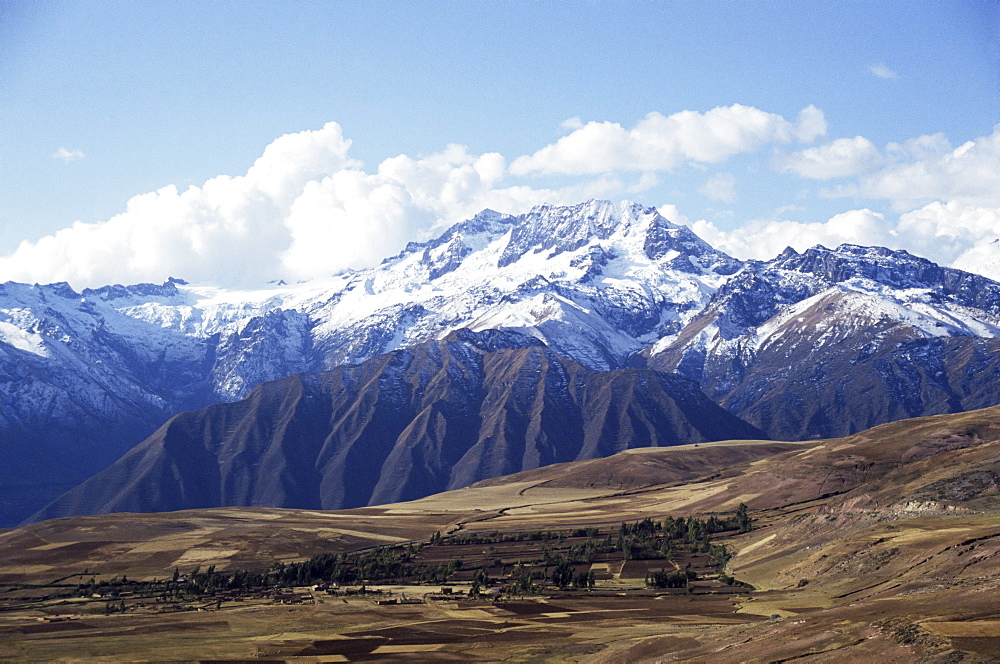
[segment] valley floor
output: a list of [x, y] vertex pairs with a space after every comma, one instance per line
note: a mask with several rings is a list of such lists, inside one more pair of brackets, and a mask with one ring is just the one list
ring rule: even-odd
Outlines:
[[[1000, 589], [1000, 574], [965, 576], [953, 565], [995, 560], [1000, 538], [998, 514], [918, 514], [891, 519], [852, 515], [854, 528], [842, 523], [845, 536], [827, 547], [784, 550], [775, 524], [790, 518], [778, 510], [760, 515], [761, 527], [747, 534], [722, 538], [742, 552], [728, 566], [737, 578], [761, 584], [757, 591], [721, 586], [709, 572], [687, 589], [645, 589], [643, 574], [664, 561], [632, 568], [623, 561], [592, 565], [603, 573], [593, 589], [559, 590], [549, 585], [534, 596], [468, 595], [471, 581], [419, 585], [383, 584], [324, 589], [293, 587], [265, 592], [191, 597], [178, 602], [138, 601], [136, 594], [121, 593], [128, 610], [119, 614], [119, 596], [58, 597], [59, 587], [39, 588], [22, 583], [0, 586], [0, 659], [18, 661], [226, 661], [557, 661], [592, 662], [683, 661], [741, 662], [754, 661], [988, 662], [1000, 659], [1000, 615], [994, 598]], [[835, 565], [859, 567], [831, 583], [820, 575], [786, 584], [784, 576], [817, 572], [832, 557]], [[928, 578], [926, 571], [908, 574], [909, 560], [936, 557], [942, 574]], [[804, 534], [817, 510], [799, 512]], [[61, 586], [72, 589], [79, 579], [68, 579]]]
[[[47, 521], [0, 533], [0, 658], [9, 661], [227, 661], [836, 662], [1000, 662], [1000, 507], [995, 477], [1000, 443], [1000, 412], [988, 411], [895, 424], [845, 439], [786, 445], [776, 450], [737, 444], [635, 451], [602, 460], [556, 466], [409, 503], [336, 512], [233, 508], [154, 514], [118, 514]], [[648, 552], [629, 561], [610, 550], [594, 550], [589, 561], [573, 559], [572, 573], [593, 572], [593, 586], [559, 589], [550, 576], [560, 557], [590, 538], [605, 543], [624, 523], [667, 522], [668, 515], [729, 520], [743, 501], [751, 507], [752, 529], [741, 533], [727, 526], [709, 537], [732, 552], [721, 577], [704, 538], [677, 540], [669, 559]], [[321, 551], [339, 554], [334, 562], [359, 568], [364, 555], [405, 549], [412, 567], [368, 584], [361, 576], [327, 589], [290, 583], [261, 592], [166, 595], [173, 571], [202, 581], [241, 570], [265, 571], [278, 562], [290, 577]], [[645, 577], [659, 568], [678, 573], [690, 564], [697, 577], [688, 588], [646, 588]], [[490, 588], [514, 583], [523, 567], [546, 574], [527, 595], [493, 593]], [[87, 578], [118, 583], [119, 596], [81, 589]], [[448, 580], [432, 576], [452, 560], [463, 560]], [[516, 533], [544, 529], [556, 536], [519, 540]], [[495, 581], [480, 583], [481, 596], [470, 596], [479, 569]], [[715, 468], [704, 465], [709, 449], [720, 456]], [[662, 553], [664, 526], [650, 540]], [[139, 587], [157, 590], [140, 600]]]

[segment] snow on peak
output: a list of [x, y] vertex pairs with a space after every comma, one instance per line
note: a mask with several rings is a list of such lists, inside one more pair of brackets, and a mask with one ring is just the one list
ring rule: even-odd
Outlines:
[[540, 205], [520, 217], [514, 226], [508, 243], [498, 261], [499, 267], [504, 267], [517, 261], [529, 253], [549, 252], [553, 253], [572, 252], [596, 240], [606, 240], [618, 231], [627, 234], [640, 215], [641, 207], [627, 203], [615, 205], [607, 201], [590, 201], [576, 206], [562, 206]]
[[[192, 286], [172, 278], [161, 284], [116, 285], [75, 293], [65, 283], [46, 286], [0, 285], [0, 323], [0, 342], [39, 355], [66, 337], [83, 349], [95, 339], [114, 339], [129, 357], [154, 358], [203, 353], [191, 362], [212, 367], [216, 388], [232, 399], [242, 394], [258, 381], [286, 371], [354, 362], [424, 340], [441, 339], [456, 329], [514, 329], [542, 340], [594, 369], [619, 366], [645, 347], [667, 348], [697, 316], [714, 307], [713, 321], [696, 337], [740, 338], [795, 303], [818, 294], [833, 285], [895, 302], [898, 310], [936, 312], [920, 314], [921, 329], [936, 333], [993, 335], [1000, 312], [1000, 284], [945, 268], [902, 252], [844, 244], [833, 251], [819, 246], [801, 253], [788, 249], [772, 261], [743, 263], [711, 247], [684, 226], [673, 224], [654, 209], [634, 203], [593, 200], [572, 206], [540, 205], [517, 217], [487, 209], [424, 243], [415, 243], [375, 267], [299, 284], [239, 292]], [[41, 333], [31, 320], [47, 320]]]
[[118, 300], [130, 299], [134, 301], [147, 301], [151, 299], [168, 299], [175, 298], [182, 293], [176, 286], [188, 285], [186, 281], [170, 278], [161, 285], [149, 283], [142, 283], [130, 285], [109, 285], [94, 289], [85, 289], [82, 294], [85, 298], [95, 298], [108, 302]]
[[31, 328], [25, 329], [9, 322], [0, 321], [0, 343], [6, 343], [18, 350], [47, 358], [50, 354], [45, 344], [44, 338]]

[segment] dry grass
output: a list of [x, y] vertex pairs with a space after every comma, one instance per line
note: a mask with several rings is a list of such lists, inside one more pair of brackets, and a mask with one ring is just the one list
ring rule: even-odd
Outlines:
[[[767, 661], [800, 658], [813, 662], [874, 661], [996, 661], [1000, 656], [1000, 515], [990, 495], [910, 509], [923, 487], [974, 470], [996, 467], [1000, 459], [1000, 410], [890, 424], [855, 437], [804, 444], [717, 444], [631, 452], [606, 461], [565, 464], [409, 503], [337, 512], [229, 508], [149, 515], [121, 514], [53, 521], [0, 533], [0, 583], [47, 582], [82, 570], [140, 578], [164, 577], [177, 566], [264, 567], [276, 560], [300, 560], [320, 551], [344, 551], [428, 537], [436, 531], [548, 529], [728, 510], [743, 500], [752, 506], [756, 529], [725, 541], [737, 554], [728, 567], [731, 574], [762, 589], [746, 596], [710, 595], [633, 598], [614, 597], [628, 580], [613, 577], [601, 583], [604, 594], [582, 592], [503, 603], [428, 597], [425, 603], [379, 607], [372, 599], [317, 596], [304, 605], [276, 605], [268, 601], [224, 602], [220, 611], [95, 616], [102, 603], [80, 603], [0, 612], [0, 657], [17, 660], [88, 660], [295, 659], [301, 661], [562, 661], [623, 662], [676, 660], [726, 662]], [[422, 596], [419, 586], [389, 588], [398, 595]], [[72, 620], [46, 622], [57, 614]]]

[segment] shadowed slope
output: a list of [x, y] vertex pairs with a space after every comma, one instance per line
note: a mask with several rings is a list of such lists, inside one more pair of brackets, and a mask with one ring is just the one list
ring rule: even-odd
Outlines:
[[1000, 343], [1000, 284], [983, 277], [940, 266], [901, 251], [843, 245], [834, 251], [817, 246], [800, 255], [790, 249], [772, 261], [749, 264], [713, 294], [711, 302], [673, 339], [650, 350], [649, 366], [693, 378], [719, 404], [780, 440], [794, 440], [848, 435], [888, 421], [988, 407], [1000, 403], [1000, 364], [996, 358]]
[[591, 371], [548, 350], [537, 340], [517, 334], [490, 331], [454, 333], [447, 341], [427, 343], [377, 357], [365, 363], [263, 384], [244, 400], [177, 416], [110, 468], [63, 496], [35, 518], [118, 511], [155, 511], [233, 505], [337, 509], [408, 500], [484, 479], [553, 463], [604, 456], [637, 446], [664, 446], [733, 438], [757, 438], [761, 433], [710, 402], [689, 380], [649, 370]]

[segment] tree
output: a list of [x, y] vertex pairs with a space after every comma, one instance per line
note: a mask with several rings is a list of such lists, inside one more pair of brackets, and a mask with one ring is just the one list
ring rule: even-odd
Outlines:
[[561, 589], [565, 589], [572, 584], [574, 575], [574, 567], [567, 559], [563, 559], [555, 567], [551, 575], [551, 581]]
[[509, 593], [528, 594], [533, 594], [535, 590], [532, 573], [519, 564], [517, 572], [518, 572], [513, 584], [508, 590]]
[[582, 571], [574, 575], [573, 582], [573, 586], [577, 588], [593, 588], [595, 584], [595, 578], [592, 570]]
[[490, 586], [491, 580], [487, 573], [485, 569], [481, 568], [477, 570], [472, 579], [473, 584], [483, 586]]
[[647, 574], [646, 579], [646, 586], [652, 588], [682, 588], [688, 586], [689, 575], [685, 572], [667, 572], [662, 569], [657, 571], [653, 571]]
[[752, 520], [749, 516], [746, 504], [741, 502], [736, 511], [736, 525], [739, 532], [742, 533], [750, 532], [752, 525]]

